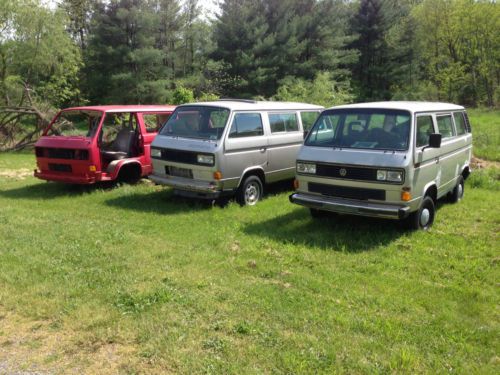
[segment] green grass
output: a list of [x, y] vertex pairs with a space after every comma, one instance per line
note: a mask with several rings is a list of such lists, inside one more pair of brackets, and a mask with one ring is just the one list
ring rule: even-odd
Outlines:
[[472, 127], [473, 137], [474, 155], [482, 159], [499, 162], [500, 160], [500, 111], [498, 110], [472, 109], [468, 111]]
[[[458, 205], [440, 204], [436, 224], [429, 233], [404, 231], [392, 222], [358, 218], [313, 222], [305, 209], [288, 204], [286, 191], [276, 189], [255, 208], [241, 208], [233, 204], [223, 209], [177, 199], [168, 190], [145, 183], [112, 189], [72, 188], [25, 177], [35, 166], [32, 152], [18, 154], [0, 154], [0, 175], [0, 308], [38, 323], [28, 330], [41, 331], [68, 346], [30, 359], [15, 371], [33, 364], [64, 373], [74, 366], [88, 369], [98, 350], [115, 344], [129, 350], [117, 360], [119, 372], [237, 373], [426, 372], [498, 373], [498, 301], [497, 283], [499, 215], [495, 209], [500, 195], [500, 173], [498, 167], [475, 171], [467, 183], [466, 199]], [[498, 112], [471, 111], [470, 116], [474, 131], [474, 153], [480, 157], [499, 162]], [[11, 338], [0, 326], [0, 347], [17, 359]], [[33, 352], [48, 345], [36, 335], [22, 344]], [[22, 332], [22, 325], [15, 320], [13, 332]]]
[[[289, 192], [275, 187], [264, 201], [255, 207], [241, 208], [234, 203], [223, 209], [175, 198], [169, 190], [143, 182], [135, 186], [126, 185], [111, 189], [77, 188], [25, 178], [0, 178], [0, 308], [31, 320], [47, 323], [37, 330], [69, 340], [67, 352], [46, 354], [44, 368], [65, 368], [65, 355], [78, 363], [78, 353], [96, 353], [101, 346], [114, 345], [132, 348], [120, 365], [120, 372], [239, 373], [355, 373], [422, 372], [499, 373], [498, 259], [500, 220], [497, 207], [500, 199], [498, 174], [488, 172], [484, 176], [471, 178], [466, 186], [466, 198], [458, 204], [440, 204], [434, 227], [428, 232], [407, 232], [391, 221], [349, 217], [340, 220], [312, 221], [307, 210], [287, 202]], [[34, 168], [34, 158], [30, 155], [4, 154], [0, 156], [0, 169]], [[36, 340], [29, 345], [32, 351], [45, 346]], [[89, 363], [83, 361], [77, 367], [84, 370]]]

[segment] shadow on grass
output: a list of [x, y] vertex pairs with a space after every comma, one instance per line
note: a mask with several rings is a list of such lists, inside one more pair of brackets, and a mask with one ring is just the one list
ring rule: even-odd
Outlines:
[[44, 182], [7, 190], [0, 191], [0, 195], [12, 199], [31, 199], [35, 200], [44, 199], [52, 199], [64, 196], [78, 196], [90, 193], [98, 189], [107, 189], [111, 187], [107, 186], [94, 185], [90, 186], [84, 185], [73, 185], [51, 182]]
[[180, 197], [175, 195], [171, 189], [161, 189], [161, 190], [148, 193], [134, 193], [107, 200], [106, 199], [105, 204], [112, 207], [128, 210], [133, 210], [141, 212], [151, 212], [161, 214], [166, 214], [185, 213], [195, 211], [206, 210], [212, 207], [211, 202]]
[[331, 214], [319, 219], [313, 219], [309, 214], [309, 210], [302, 208], [298, 208], [290, 213], [257, 223], [249, 225], [244, 229], [245, 233], [252, 235], [265, 236], [271, 239], [285, 243], [299, 244], [338, 251], [355, 252], [369, 251], [382, 246], [386, 246], [409, 231], [400, 222], [396, 221], [357, 216]]

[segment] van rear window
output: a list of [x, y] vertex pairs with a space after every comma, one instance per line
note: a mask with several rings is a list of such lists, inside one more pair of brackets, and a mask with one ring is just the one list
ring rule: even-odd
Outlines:
[[101, 119], [103, 113], [99, 111], [87, 110], [70, 110], [61, 112], [44, 134], [47, 136], [56, 136], [91, 137], [95, 134]]

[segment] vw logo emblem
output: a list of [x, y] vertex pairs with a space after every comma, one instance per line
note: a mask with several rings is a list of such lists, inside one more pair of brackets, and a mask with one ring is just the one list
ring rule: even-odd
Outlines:
[[341, 168], [339, 171], [340, 176], [345, 177], [347, 173], [347, 170], [345, 168]]

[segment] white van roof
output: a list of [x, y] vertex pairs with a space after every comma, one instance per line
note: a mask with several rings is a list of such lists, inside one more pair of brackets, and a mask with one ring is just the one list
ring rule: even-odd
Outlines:
[[179, 106], [179, 107], [196, 105], [222, 107], [232, 110], [250, 111], [269, 110], [324, 110], [322, 106], [305, 103], [293, 102], [267, 101], [261, 101], [230, 99], [223, 99], [215, 101], [190, 103]]
[[458, 105], [447, 103], [435, 102], [401, 101], [387, 101], [385, 102], [375, 102], [361, 103], [337, 106], [329, 108], [330, 109], [366, 108], [391, 109], [411, 111], [412, 113], [421, 112], [451, 111], [456, 110], [464, 110], [464, 107]]

